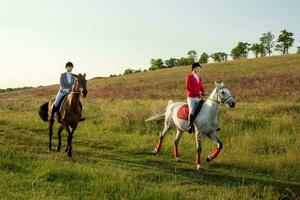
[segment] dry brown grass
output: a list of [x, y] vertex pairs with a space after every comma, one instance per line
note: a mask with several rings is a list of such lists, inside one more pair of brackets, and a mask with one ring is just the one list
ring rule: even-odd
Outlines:
[[[212, 90], [214, 81], [223, 81], [233, 94], [240, 101], [254, 101], [258, 99], [279, 98], [297, 98], [300, 94], [300, 54], [292, 54], [294, 55], [267, 57], [263, 58], [233, 61], [204, 65], [202, 72], [205, 86], [208, 91]], [[185, 97], [185, 76], [190, 73], [190, 66], [183, 66], [169, 69], [164, 69], [151, 72], [145, 72], [136, 74], [110, 78], [94, 79], [90, 80], [88, 84], [89, 96], [97, 98], [110, 98], [133, 99], [172, 99], [183, 100]], [[53, 96], [57, 93], [57, 84], [49, 86], [1, 94], [2, 98], [13, 98], [19, 95], [23, 96], [27, 95], [32, 97]]]

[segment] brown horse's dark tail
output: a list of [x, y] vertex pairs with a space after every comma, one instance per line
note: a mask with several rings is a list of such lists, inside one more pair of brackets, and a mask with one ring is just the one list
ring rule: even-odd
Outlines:
[[47, 122], [48, 120], [48, 108], [49, 102], [45, 102], [47, 103], [42, 104], [39, 109], [38, 114], [39, 112], [39, 115], [43, 121]]

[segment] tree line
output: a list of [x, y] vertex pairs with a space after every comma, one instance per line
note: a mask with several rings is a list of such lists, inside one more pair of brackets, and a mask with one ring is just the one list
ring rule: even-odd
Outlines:
[[34, 87], [19, 87], [17, 88], [12, 88], [0, 89], [0, 93], [2, 93], [14, 91], [27, 89], [31, 89]]
[[[162, 58], [152, 59], [150, 61], [150, 66], [148, 69], [149, 71], [153, 71], [158, 69], [167, 68], [178, 66], [190, 65], [194, 62], [198, 62], [201, 64], [207, 64], [210, 58], [215, 62], [220, 62], [227, 61], [229, 56], [234, 60], [248, 58], [249, 52], [253, 52], [253, 53], [256, 58], [259, 57], [271, 56], [274, 51], [277, 51], [284, 55], [289, 53], [289, 50], [293, 45], [295, 41], [293, 33], [288, 31], [285, 29], [281, 31], [276, 40], [275, 39], [275, 35], [270, 32], [263, 33], [258, 42], [252, 44], [247, 42], [239, 42], [236, 46], [232, 48], [230, 54], [223, 52], [215, 52], [210, 54], [203, 52], [200, 56], [199, 61], [197, 58], [197, 54], [196, 50], [192, 50], [188, 51], [186, 57], [176, 58], [171, 58], [164, 60]], [[142, 72], [141, 69], [136, 70], [129, 68], [124, 71], [123, 75], [132, 74]], [[300, 45], [297, 48], [297, 53], [300, 53]], [[116, 76], [118, 75], [110, 75], [110, 77]], [[146, 69], [142, 71], [147, 71]]]

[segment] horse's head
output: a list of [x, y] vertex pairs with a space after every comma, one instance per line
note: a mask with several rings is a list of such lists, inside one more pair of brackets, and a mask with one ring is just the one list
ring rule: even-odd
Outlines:
[[234, 98], [232, 97], [230, 92], [225, 86], [223, 82], [222, 82], [219, 84], [215, 82], [216, 87], [216, 91], [215, 95], [216, 97], [216, 101], [223, 103], [226, 103], [230, 108], [234, 108], [236, 104], [236, 102]]
[[83, 97], [86, 97], [88, 92], [87, 91], [87, 84], [86, 75], [84, 72], [83, 76], [80, 72], [75, 78], [75, 83], [73, 87], [75, 87], [78, 89], [76, 90], [81, 90], [82, 94], [83, 92]]

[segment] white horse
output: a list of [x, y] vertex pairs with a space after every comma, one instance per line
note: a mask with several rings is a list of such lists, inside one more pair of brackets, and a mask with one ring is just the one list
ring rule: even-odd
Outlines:
[[[217, 143], [218, 147], [206, 158], [207, 163], [217, 157], [220, 152], [222, 148], [222, 143], [215, 133], [218, 127], [218, 122], [217, 117], [220, 103], [225, 103], [231, 108], [235, 107], [236, 102], [231, 95], [230, 91], [226, 88], [223, 83], [220, 84], [215, 83], [216, 87], [211, 93], [208, 98], [203, 104], [201, 110], [196, 117], [194, 121], [196, 135], [196, 149], [197, 153], [196, 158], [196, 166], [198, 171], [201, 167], [202, 169], [201, 162], [201, 142], [203, 135], [207, 136], [212, 140]], [[157, 120], [165, 118], [164, 129], [160, 134], [160, 138], [156, 147], [153, 151], [154, 154], [160, 153], [163, 139], [166, 134], [172, 127], [176, 126], [177, 130], [176, 137], [174, 143], [174, 157], [176, 161], [182, 161], [179, 156], [178, 144], [184, 132], [188, 130], [189, 121], [188, 120], [188, 113], [186, 109], [185, 111], [186, 117], [182, 119], [183, 110], [188, 108], [186, 103], [182, 102], [175, 102], [169, 101], [165, 113], [152, 116], [145, 121]]]

